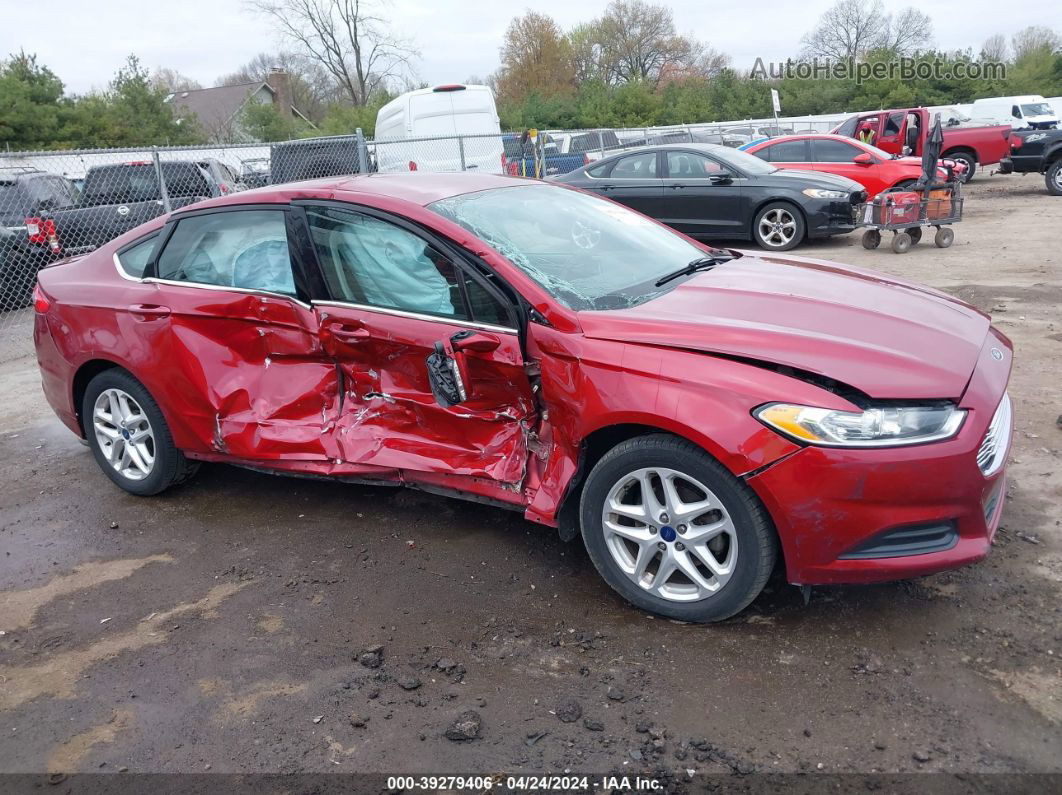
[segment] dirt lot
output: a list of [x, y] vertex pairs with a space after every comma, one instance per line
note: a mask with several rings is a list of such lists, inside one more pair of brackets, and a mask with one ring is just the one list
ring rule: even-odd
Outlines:
[[[1062, 200], [1047, 196], [1040, 178], [980, 177], [968, 192], [967, 217], [948, 251], [923, 243], [904, 256], [862, 249], [856, 235], [806, 247], [801, 253], [879, 269], [940, 287], [990, 312], [1017, 347], [1012, 387], [1017, 423], [1004, 523], [988, 561], [953, 573], [877, 587], [815, 588], [809, 605], [779, 578], [743, 615], [718, 626], [691, 626], [652, 618], [625, 605], [598, 579], [581, 547], [506, 512], [412, 492], [275, 478], [221, 466], [206, 466], [191, 484], [156, 499], [124, 495], [99, 473], [89, 453], [55, 420], [38, 391], [35, 361], [9, 340], [0, 357], [0, 758], [1, 771], [458, 772], [671, 771], [684, 780], [707, 773], [767, 771], [871, 771], [1062, 772], [1062, 429], [1057, 422], [1062, 411]], [[481, 717], [477, 740], [455, 743], [444, 733], [466, 709]]]

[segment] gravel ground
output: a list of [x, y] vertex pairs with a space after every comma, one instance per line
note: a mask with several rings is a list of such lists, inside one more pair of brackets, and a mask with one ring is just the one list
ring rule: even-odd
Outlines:
[[967, 216], [948, 251], [923, 243], [904, 256], [862, 249], [856, 235], [806, 247], [800, 253], [876, 268], [940, 287], [990, 312], [1017, 346], [1012, 387], [1017, 423], [1003, 527], [986, 562], [951, 573], [881, 586], [815, 588], [809, 603], [777, 577], [747, 612], [721, 625], [691, 626], [654, 618], [624, 605], [597, 577], [581, 547], [507, 512], [409, 491], [277, 478], [222, 466], [205, 466], [193, 483], [160, 497], [141, 500], [118, 491], [98, 471], [89, 453], [55, 420], [39, 392], [35, 361], [6, 335], [0, 361], [0, 771], [35, 773], [63, 771], [479, 773], [649, 771], [690, 780], [709, 773], [932, 771], [987, 773], [1062, 773], [1062, 601], [1062, 477], [1058, 463], [1062, 444], [1061, 200], [1046, 195], [1040, 178], [980, 177], [968, 191]]

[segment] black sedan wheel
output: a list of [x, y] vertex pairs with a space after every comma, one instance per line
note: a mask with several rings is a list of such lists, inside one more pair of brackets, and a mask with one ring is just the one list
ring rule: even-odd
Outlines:
[[784, 251], [792, 249], [801, 243], [805, 234], [805, 226], [802, 214], [795, 206], [786, 202], [771, 202], [760, 210], [753, 222], [753, 235], [758, 245], [762, 248], [773, 251]]

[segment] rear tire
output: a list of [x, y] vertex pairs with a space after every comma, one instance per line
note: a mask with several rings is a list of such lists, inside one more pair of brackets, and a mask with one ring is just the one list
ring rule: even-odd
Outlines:
[[895, 254], [900, 254], [906, 253], [911, 247], [912, 243], [912, 237], [905, 231], [900, 231], [895, 234], [892, 240], [891, 247]]
[[[592, 562], [606, 582], [630, 603], [649, 612], [684, 621], [711, 622], [729, 618], [747, 607], [763, 589], [777, 557], [778, 541], [769, 516], [754, 493], [697, 445], [669, 434], [653, 434], [624, 441], [605, 454], [589, 474], [580, 501], [581, 533]], [[643, 484], [648, 484], [649, 498], [643, 494]], [[645, 516], [645, 523], [631, 516]]]
[[964, 184], [968, 183], [973, 179], [977, 166], [977, 162], [976, 157], [971, 153], [963, 151], [954, 153], [942, 155], [942, 159], [950, 159], [964, 164], [966, 169], [960, 180]]
[[922, 229], [919, 227], [912, 227], [908, 229], [907, 228], [906, 233], [910, 236], [912, 245], [917, 245], [922, 237]]
[[1048, 193], [1055, 196], [1062, 196], [1062, 156], [1053, 162], [1048, 168], [1045, 174], [1045, 182]]
[[862, 235], [862, 244], [865, 249], [871, 250], [875, 249], [880, 245], [882, 237], [880, 231], [876, 229], [869, 229]]
[[89, 382], [82, 403], [82, 421], [87, 441], [100, 468], [115, 484], [132, 494], [146, 496], [157, 494], [191, 477], [198, 470], [198, 462], [189, 461], [174, 445], [170, 431], [160, 409], [145, 387], [125, 370], [114, 368], [100, 373]]
[[949, 227], [940, 227], [935, 234], [934, 242], [937, 247], [942, 248], [946, 248], [952, 245], [954, 238], [954, 231]]

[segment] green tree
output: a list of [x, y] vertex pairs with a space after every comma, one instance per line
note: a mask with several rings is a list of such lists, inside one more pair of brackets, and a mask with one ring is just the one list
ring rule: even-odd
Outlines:
[[35, 55], [28, 55], [23, 51], [0, 64], [0, 141], [14, 149], [37, 149], [49, 147], [55, 140], [59, 126], [61, 112], [60, 103], [63, 93], [63, 83], [50, 69], [39, 64]]

